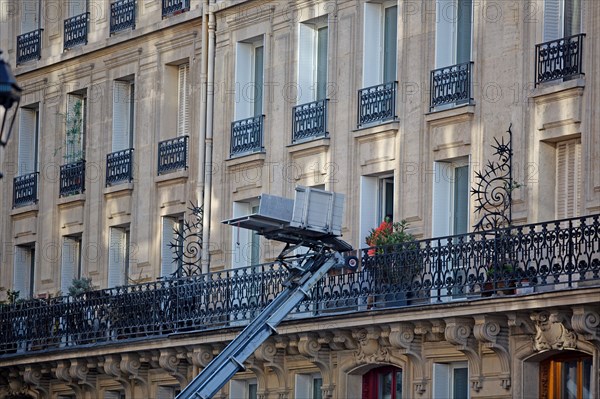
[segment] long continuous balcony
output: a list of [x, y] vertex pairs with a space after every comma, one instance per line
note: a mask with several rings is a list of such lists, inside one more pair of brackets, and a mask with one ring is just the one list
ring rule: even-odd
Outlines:
[[190, 7], [190, 0], [162, 0], [162, 16], [163, 18], [184, 12], [189, 11]]
[[264, 115], [257, 116], [232, 122], [231, 127], [231, 135], [230, 156], [233, 157], [250, 153], [264, 151], [263, 142]]
[[120, 151], [114, 152], [107, 155], [106, 172], [106, 187], [133, 181], [133, 153], [134, 149], [128, 149]]
[[396, 106], [397, 82], [386, 83], [361, 89], [358, 94], [358, 127], [360, 128], [372, 123], [381, 122], [392, 121], [396, 119]]
[[583, 33], [543, 43], [536, 45], [536, 63], [535, 80], [536, 84], [555, 80], [568, 78], [579, 75], [583, 75], [582, 63], [583, 59], [583, 43], [585, 35]]
[[59, 195], [60, 197], [83, 193], [85, 190], [85, 160], [81, 160], [79, 161], [60, 166], [60, 182]]
[[[354, 272], [332, 273], [321, 280], [306, 299], [293, 310], [290, 318], [299, 319], [413, 306], [434, 306], [440, 302], [489, 301], [500, 296], [529, 295], [552, 290], [573, 290], [600, 285], [600, 214], [586, 217], [526, 225], [487, 234], [475, 233], [409, 242], [394, 246], [369, 248], [362, 251], [358, 270]], [[184, 332], [213, 330], [242, 326], [257, 315], [283, 289], [289, 271], [276, 262], [251, 267], [208, 273], [191, 278], [170, 280], [89, 292], [78, 295], [26, 301], [8, 305], [0, 305], [0, 355], [61, 348], [86, 344], [108, 344], [127, 340], [167, 336]]]
[[327, 116], [328, 100], [324, 99], [293, 107], [293, 131], [292, 142], [294, 143], [322, 137], [327, 137]]
[[42, 33], [43, 29], [39, 29], [17, 36], [17, 51], [16, 60], [17, 64], [21, 64], [33, 60], [39, 60], [41, 57], [41, 41]]
[[110, 4], [110, 32], [111, 34], [128, 29], [135, 29], [136, 11], [136, 0], [117, 0]]
[[473, 62], [466, 62], [459, 64], [437, 69], [431, 71], [430, 82], [431, 91], [430, 104], [430, 109], [432, 110], [437, 107], [450, 104], [468, 104], [473, 101], [472, 94], [472, 74]]
[[159, 142], [158, 149], [158, 167], [157, 171], [158, 175], [164, 174], [179, 170], [185, 170], [188, 166], [187, 162], [188, 156], [188, 136], [182, 136], [174, 139]]
[[15, 177], [13, 183], [13, 208], [33, 204], [37, 202], [38, 171], [31, 173]]
[[89, 12], [84, 13], [64, 20], [64, 50], [74, 47], [78, 45], [87, 44], [88, 36], [89, 18]]

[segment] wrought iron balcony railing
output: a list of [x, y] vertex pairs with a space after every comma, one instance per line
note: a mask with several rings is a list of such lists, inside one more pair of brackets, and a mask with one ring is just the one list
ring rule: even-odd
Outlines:
[[[363, 249], [358, 272], [325, 276], [312, 290], [311, 295], [294, 309], [290, 318], [330, 316], [382, 308], [434, 305], [444, 301], [484, 301], [498, 295], [527, 295], [535, 292], [562, 289], [573, 290], [592, 286], [600, 287], [600, 215], [527, 225], [486, 233], [475, 233], [409, 242], [392, 246]], [[0, 354], [15, 353], [88, 344], [112, 343], [123, 340], [159, 337], [184, 332], [238, 327], [248, 323], [284, 288], [284, 283], [289, 276], [288, 270], [276, 262], [244, 268], [213, 272], [182, 279], [172, 279], [43, 300], [31, 300], [8, 305], [0, 305]]]
[[443, 105], [452, 104], [458, 105], [461, 104], [469, 104], [473, 101], [472, 94], [472, 74], [473, 62], [467, 62], [459, 64], [437, 69], [431, 71], [430, 82], [431, 91], [430, 104], [430, 110]]
[[110, 4], [110, 32], [111, 34], [128, 29], [135, 29], [136, 11], [136, 0], [117, 0]]
[[583, 57], [583, 40], [585, 35], [583, 33], [543, 43], [536, 45], [536, 55], [535, 84], [561, 79], [567, 78], [579, 75], [583, 75], [582, 63]]
[[243, 155], [248, 153], [264, 151], [263, 142], [264, 115], [262, 115], [232, 122], [231, 127], [231, 135], [230, 156], [234, 157], [239, 155]]
[[293, 131], [292, 142], [294, 143], [322, 137], [327, 137], [327, 115], [328, 99], [324, 99], [293, 107]]
[[88, 28], [89, 12], [84, 13], [64, 20], [64, 50], [83, 44], [87, 44], [88, 36]]
[[39, 60], [41, 57], [41, 41], [42, 33], [43, 29], [38, 29], [33, 31], [17, 36], [17, 50], [16, 63], [21, 64], [33, 60]]
[[187, 169], [188, 149], [188, 141], [189, 137], [187, 135], [164, 141], [158, 143], [158, 175], [169, 173], [178, 170], [183, 170]]
[[396, 110], [396, 104], [397, 82], [389, 82], [380, 85], [364, 88], [359, 90], [358, 126], [359, 128], [372, 123], [390, 121], [397, 119]]
[[85, 190], [85, 160], [80, 160], [75, 162], [60, 166], [60, 181], [59, 196], [61, 197], [83, 193]]
[[130, 149], [123, 150], [111, 153], [107, 155], [106, 174], [106, 187], [126, 182], [131, 182], [133, 178], [133, 153], [134, 149], [130, 148]]
[[13, 208], [32, 204], [36, 203], [38, 199], [37, 196], [38, 172], [31, 173], [15, 177], [13, 183]]
[[189, 11], [190, 7], [190, 0], [162, 0], [162, 16], [163, 18], [184, 12]]

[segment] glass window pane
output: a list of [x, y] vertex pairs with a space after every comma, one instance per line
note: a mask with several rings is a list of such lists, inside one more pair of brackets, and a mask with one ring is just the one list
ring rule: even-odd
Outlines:
[[253, 383], [249, 383], [251, 384], [248, 384], [248, 399], [257, 399], [257, 384]]
[[255, 47], [254, 72], [254, 115], [257, 116], [262, 114], [262, 104], [263, 82], [263, 62], [264, 46]]
[[322, 378], [314, 378], [313, 381], [313, 394], [312, 398], [315, 399], [322, 399], [322, 390], [321, 392], [322, 384]]
[[384, 24], [384, 72], [383, 70], [384, 83], [388, 82], [392, 82], [396, 80], [396, 65], [397, 43], [397, 7], [393, 6], [385, 9]]
[[379, 390], [378, 388], [379, 393], [378, 398], [381, 399], [392, 399], [392, 373], [388, 372], [379, 376]]
[[316, 84], [317, 96], [317, 100], [321, 100], [326, 98], [327, 78], [327, 63], [328, 41], [328, 30], [327, 26], [322, 28], [318, 29], [317, 38], [317, 79]]
[[577, 360], [573, 361], [567, 361], [562, 364], [562, 387], [561, 398], [566, 399], [577, 399]]
[[591, 390], [591, 386], [592, 364], [592, 359], [583, 359], [582, 370], [582, 399], [592, 399]]
[[393, 399], [401, 399], [402, 397], [402, 371], [397, 371], [395, 377], [395, 398]]
[[468, 381], [468, 368], [453, 368], [453, 399], [468, 399], [469, 388]]
[[472, 0], [459, 0], [458, 4], [457, 27], [457, 63], [463, 63], [471, 60], [471, 31], [472, 7]]
[[469, 218], [468, 211], [469, 197], [470, 199], [469, 190], [469, 178], [468, 173], [469, 169], [468, 165], [455, 168], [454, 185], [454, 228], [452, 234], [463, 234], [468, 232], [468, 222]]

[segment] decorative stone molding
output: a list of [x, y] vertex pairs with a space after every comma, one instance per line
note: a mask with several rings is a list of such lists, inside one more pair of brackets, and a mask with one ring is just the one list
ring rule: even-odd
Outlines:
[[332, 334], [333, 336], [329, 344], [330, 348], [335, 351], [345, 350], [349, 349], [354, 350], [358, 348], [358, 343], [353, 337], [351, 332], [347, 330], [334, 330]]
[[579, 333], [585, 339], [593, 343], [600, 351], [600, 315], [597, 308], [593, 308], [586, 306], [577, 306], [573, 308], [573, 313], [571, 321], [571, 324], [575, 332]]
[[531, 319], [528, 314], [520, 312], [510, 312], [512, 313], [507, 313], [508, 325], [511, 329], [510, 335], [529, 335], [533, 336], [536, 334], [536, 330], [535, 325]]
[[415, 391], [421, 396], [426, 391], [427, 381], [426, 376], [427, 366], [423, 352], [423, 344], [425, 337], [424, 329], [419, 329], [420, 334], [415, 334], [415, 326], [411, 323], [396, 323], [391, 325], [391, 330], [389, 336], [389, 341], [392, 346], [398, 348], [400, 352], [408, 357], [415, 366], [415, 371], [413, 380]]
[[187, 377], [179, 369], [180, 360], [178, 357], [177, 351], [173, 349], [161, 349], [159, 354], [158, 361], [159, 367], [166, 371], [176, 379], [182, 388], [188, 385]]
[[131, 388], [132, 390], [134, 384], [138, 386], [142, 389], [142, 396], [149, 397], [148, 392], [147, 376], [144, 369], [142, 371], [140, 356], [135, 353], [126, 353], [121, 356], [120, 369], [131, 382], [132, 380]]
[[23, 373], [23, 379], [26, 384], [32, 389], [38, 392], [38, 399], [44, 399], [49, 398], [49, 381], [43, 378], [41, 367], [37, 366], [27, 366]]
[[192, 351], [188, 353], [188, 359], [190, 363], [194, 366], [198, 368], [205, 368], [210, 362], [214, 357], [213, 352], [211, 347], [206, 345], [199, 345], [201, 346], [194, 347]]
[[541, 351], [555, 349], [561, 350], [566, 349], [575, 349], [577, 346], [577, 338], [576, 334], [568, 329], [564, 324], [564, 315], [560, 313], [556, 312], [551, 313], [547, 312], [531, 313], [531, 320], [535, 322], [536, 332], [533, 345], [535, 351]]
[[473, 329], [473, 333], [476, 339], [484, 346], [491, 349], [497, 356], [500, 362], [501, 368], [501, 386], [505, 389], [510, 389], [511, 383], [511, 361], [509, 349], [509, 335], [508, 326], [505, 318], [501, 317], [496, 317], [484, 315], [474, 316], [475, 322]]
[[323, 398], [329, 398], [333, 397], [334, 388], [333, 379], [333, 366], [330, 358], [329, 351], [321, 350], [322, 346], [319, 342], [320, 338], [316, 334], [310, 333], [299, 333], [298, 348], [299, 353], [304, 356], [319, 368], [323, 380], [322, 391]]
[[481, 391], [483, 379], [481, 371], [482, 367], [482, 363], [478, 345], [478, 343], [472, 333], [474, 322], [472, 318], [465, 318], [453, 317], [445, 319], [445, 337], [448, 342], [454, 345], [456, 349], [463, 353], [467, 357], [471, 384], [471, 388], [477, 392]]
[[287, 397], [290, 393], [287, 381], [287, 370], [285, 369], [284, 360], [283, 349], [278, 348], [278, 343], [273, 337], [260, 346], [254, 353], [255, 358], [262, 362], [265, 372], [272, 372], [277, 376], [279, 389], [276, 394], [280, 397], [283, 393]]
[[355, 352], [356, 363], [381, 363], [390, 362], [391, 355], [388, 349], [379, 344], [380, 330], [378, 327], [372, 326], [353, 332], [352, 336], [358, 343], [358, 348]]

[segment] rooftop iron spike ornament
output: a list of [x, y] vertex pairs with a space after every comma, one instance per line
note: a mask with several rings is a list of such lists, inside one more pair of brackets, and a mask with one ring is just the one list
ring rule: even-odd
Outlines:
[[475, 196], [476, 207], [475, 212], [482, 215], [480, 221], [474, 225], [474, 231], [495, 230], [512, 225], [512, 191], [518, 187], [513, 181], [512, 172], [512, 122], [506, 133], [508, 133], [508, 140], [505, 144], [505, 136], [503, 135], [500, 140], [494, 138], [495, 144], [491, 146], [495, 151], [493, 155], [497, 155], [498, 161], [488, 161], [483, 171], [476, 172], [475, 177], [477, 181], [474, 188], [471, 189], [471, 195]]
[[184, 220], [182, 228], [174, 228], [173, 232], [174, 234], [173, 240], [168, 244], [173, 254], [173, 262], [177, 266], [171, 277], [177, 278], [180, 277], [188, 277], [201, 274], [202, 239], [203, 217], [203, 207], [195, 205], [191, 202], [191, 207], [187, 209], [191, 210], [191, 216], [190, 220]]

